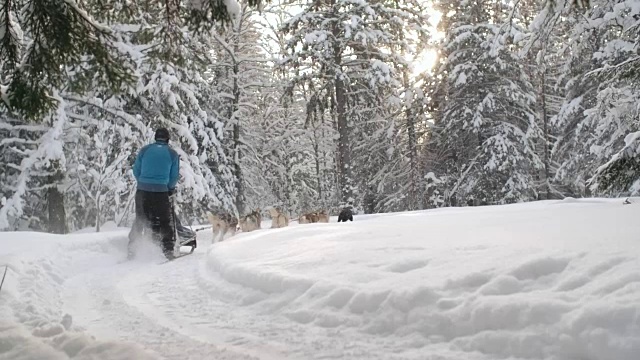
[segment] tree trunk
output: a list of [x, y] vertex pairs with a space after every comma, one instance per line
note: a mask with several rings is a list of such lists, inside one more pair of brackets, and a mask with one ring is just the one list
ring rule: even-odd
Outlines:
[[[242, 157], [241, 146], [241, 138], [240, 140], [241, 128], [240, 121], [237, 117], [240, 100], [240, 90], [238, 82], [239, 72], [239, 65], [236, 58], [232, 56], [233, 66], [233, 97], [231, 109], [231, 113], [229, 117], [233, 122], [233, 159], [236, 185], [237, 194], [235, 204], [239, 215], [244, 215], [246, 210], [245, 185], [243, 173], [240, 161]], [[242, 22], [241, 20], [234, 36], [234, 55], [238, 53], [238, 43], [240, 36], [240, 32], [242, 28]]]
[[541, 102], [541, 118], [543, 125], [543, 148], [544, 154], [543, 158], [544, 162], [544, 185], [545, 199], [549, 199], [551, 194], [549, 178], [550, 178], [550, 160], [549, 147], [550, 145], [548, 137], [548, 124], [549, 120], [547, 114], [547, 110], [545, 88], [545, 82], [546, 72], [543, 68], [541, 76], [540, 96]]
[[47, 197], [48, 221], [48, 229], [50, 233], [57, 234], [63, 234], [67, 233], [66, 214], [64, 203], [64, 196], [60, 191], [57, 186], [63, 180], [65, 176], [63, 172], [60, 168], [60, 163], [56, 160], [51, 162], [49, 170], [53, 173], [47, 178], [48, 182]]
[[[402, 73], [403, 77], [403, 85], [405, 92], [405, 112], [409, 151], [410, 166], [409, 181], [409, 210], [415, 210], [423, 207], [421, 199], [423, 197], [418, 195], [418, 190], [420, 189], [419, 182], [419, 176], [417, 156], [417, 142], [415, 124], [415, 115], [413, 114], [412, 107], [415, 100], [415, 93], [410, 87], [408, 68], [404, 68]], [[401, 40], [405, 40], [405, 33], [400, 31], [399, 36]], [[400, 51], [402, 57], [404, 57], [406, 52], [404, 47]]]
[[48, 229], [50, 233], [57, 234], [63, 234], [67, 233], [66, 214], [64, 204], [64, 196], [55, 185], [47, 190], [48, 221]]
[[406, 112], [407, 120], [407, 127], [409, 147], [410, 167], [410, 194], [411, 199], [410, 210], [416, 210], [420, 208], [418, 192], [419, 187], [418, 180], [419, 172], [417, 166], [417, 152], [415, 126], [415, 120], [409, 108]]
[[339, 180], [341, 196], [341, 200], [346, 203], [352, 202], [353, 191], [351, 175], [351, 164], [350, 141], [350, 136], [346, 111], [347, 104], [345, 84], [341, 77], [341, 74], [336, 74], [335, 87], [339, 138], [338, 143], [340, 166], [340, 173]]
[[237, 118], [235, 118], [238, 108], [240, 94], [237, 82], [237, 73], [238, 69], [237, 64], [234, 67], [234, 97], [232, 105], [232, 111], [234, 120], [233, 129], [233, 159], [236, 185], [237, 192], [236, 195], [236, 209], [241, 216], [245, 213], [245, 187], [243, 173], [240, 161], [242, 156], [241, 151], [241, 143], [240, 139], [241, 127]]
[[[342, 194], [341, 192], [340, 177], [341, 160], [339, 154], [339, 150], [338, 149], [333, 153], [334, 163], [334, 171], [332, 174], [332, 180], [331, 178], [332, 187], [336, 190], [333, 195], [334, 195], [334, 199], [332, 201], [340, 202]], [[335, 90], [335, 86], [331, 86], [329, 91], [330, 105], [330, 117], [333, 128], [338, 129]]]
[[317, 182], [317, 186], [318, 196], [321, 203], [323, 202], [322, 181], [320, 161], [319, 142], [317, 132], [314, 128], [314, 141], [313, 148], [314, 146], [315, 166]]
[[[338, 41], [334, 40], [333, 46], [334, 66], [333, 72], [335, 95], [337, 118], [337, 126], [339, 135], [338, 144], [339, 172], [339, 191], [342, 203], [350, 203], [354, 201], [353, 196], [353, 184], [351, 164], [350, 131], [347, 116], [347, 101], [346, 86], [342, 69], [342, 50]], [[334, 23], [332, 30], [335, 39], [339, 39], [341, 28], [338, 23]], [[335, 18], [339, 17], [335, 0], [330, 0]]]
[[98, 192], [97, 196], [96, 207], [96, 232], [100, 232], [101, 218], [101, 202], [100, 195]]
[[318, 182], [318, 194], [320, 203], [324, 209], [325, 203], [323, 191], [323, 181], [321, 159], [320, 147], [320, 143], [324, 137], [322, 134], [318, 135], [318, 126], [322, 133], [324, 126], [324, 109], [323, 102], [322, 98], [319, 98], [318, 105], [314, 111], [316, 124], [314, 130], [314, 147], [316, 167], [316, 171]]
[[[409, 210], [416, 210], [420, 208], [420, 196], [418, 196], [419, 183], [418, 182], [419, 174], [417, 162], [417, 144], [414, 115], [411, 108], [413, 101], [407, 105], [405, 112], [409, 150], [410, 168], [410, 182], [409, 195], [410, 197]], [[408, 82], [406, 71], [404, 75], [405, 87]], [[412, 90], [407, 89], [406, 94], [407, 94]]]

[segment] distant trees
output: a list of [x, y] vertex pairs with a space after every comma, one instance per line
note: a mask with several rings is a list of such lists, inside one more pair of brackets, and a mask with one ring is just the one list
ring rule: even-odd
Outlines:
[[[178, 210], [189, 220], [204, 219], [203, 212], [216, 207], [241, 216], [252, 209], [278, 205], [293, 215], [321, 208], [335, 211], [349, 202], [365, 212], [412, 210], [434, 207], [497, 204], [572, 196], [615, 196], [637, 194], [640, 187], [638, 88], [637, 23], [640, 0], [618, 0], [515, 2], [450, 0], [357, 2], [343, 0], [282, 2], [268, 4], [210, 1], [97, 1], [50, 3], [25, 0], [0, 0], [0, 230], [33, 229], [61, 233], [89, 226], [98, 229], [109, 220], [125, 226], [130, 221], [135, 183], [130, 169], [137, 151], [151, 140], [155, 127], [168, 127], [182, 163]], [[418, 73], [413, 69], [427, 51], [439, 55], [434, 68]]]

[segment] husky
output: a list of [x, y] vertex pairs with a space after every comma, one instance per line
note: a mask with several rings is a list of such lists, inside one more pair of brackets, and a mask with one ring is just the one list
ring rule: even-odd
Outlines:
[[261, 228], [261, 224], [262, 216], [259, 208], [253, 211], [249, 214], [242, 217], [239, 222], [240, 227], [243, 232], [250, 232]]
[[298, 220], [300, 224], [305, 224], [314, 223], [318, 222], [318, 217], [317, 213], [308, 213], [299, 217], [299, 220]]
[[353, 213], [351, 208], [349, 207], [344, 207], [339, 214], [338, 218], [338, 222], [346, 222], [347, 220], [352, 221], [353, 221]]
[[301, 224], [316, 223], [321, 222], [328, 223], [329, 221], [329, 216], [327, 215], [325, 209], [320, 211], [306, 214], [302, 215], [299, 219], [299, 223]]
[[320, 210], [322, 211], [318, 212], [318, 222], [325, 223], [329, 223], [329, 216], [325, 210]]
[[220, 241], [223, 241], [226, 234], [229, 233], [234, 237], [238, 225], [238, 221], [236, 217], [227, 213], [215, 214], [208, 212], [207, 216], [212, 226], [213, 237], [212, 242], [215, 243], [217, 238], [220, 234]]
[[289, 217], [279, 208], [270, 208], [269, 210], [272, 220], [272, 224], [271, 228], [279, 228], [288, 226], [289, 222]]

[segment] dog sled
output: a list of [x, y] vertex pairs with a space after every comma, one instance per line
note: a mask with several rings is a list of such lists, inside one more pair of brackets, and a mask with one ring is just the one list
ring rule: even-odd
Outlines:
[[188, 253], [189, 254], [193, 253], [197, 247], [197, 232], [210, 229], [212, 228], [212, 226], [208, 226], [200, 228], [194, 230], [191, 226], [188, 227], [183, 225], [176, 215], [174, 210], [174, 221], [177, 237], [178, 248], [189, 247], [190, 249]]
[[[173, 217], [175, 229], [177, 246], [180, 256], [191, 254], [194, 252], [197, 247], [197, 232], [205, 229], [199, 229], [195, 230], [190, 227], [187, 227], [183, 225], [178, 216], [176, 216], [175, 205], [175, 199], [173, 196], [171, 199], [171, 209]], [[190, 247], [189, 253], [183, 254], [181, 250], [184, 247]]]
[[189, 254], [194, 252], [197, 247], [197, 232], [194, 230], [183, 225], [178, 218], [174, 212], [175, 225], [177, 236], [177, 240], [179, 245], [179, 249], [183, 247], [190, 247]]

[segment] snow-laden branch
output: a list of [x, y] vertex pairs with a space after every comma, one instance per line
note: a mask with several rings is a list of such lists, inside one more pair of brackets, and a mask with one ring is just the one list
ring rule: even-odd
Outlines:
[[24, 197], [28, 190], [28, 184], [33, 172], [37, 166], [46, 166], [53, 161], [59, 161], [64, 162], [59, 166], [64, 166], [65, 157], [62, 144], [62, 138], [64, 129], [67, 119], [65, 111], [65, 101], [55, 92], [54, 97], [58, 102], [58, 107], [56, 112], [51, 115], [54, 119], [53, 127], [41, 137], [39, 146], [21, 162], [20, 167], [21, 172], [16, 179], [15, 191], [11, 197], [6, 199], [2, 199], [2, 206], [0, 209], [0, 230], [5, 230], [11, 227], [10, 218], [16, 218], [22, 215], [23, 211]]

